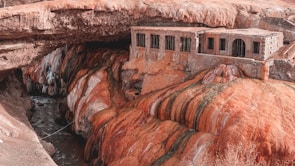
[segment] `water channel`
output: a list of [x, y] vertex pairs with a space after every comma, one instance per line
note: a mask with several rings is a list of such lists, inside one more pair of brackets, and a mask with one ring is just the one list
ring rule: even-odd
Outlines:
[[83, 139], [69, 131], [69, 127], [51, 136], [50, 135], [56, 131], [64, 127], [64, 126], [56, 122], [56, 100], [52, 98], [41, 96], [31, 96], [31, 100], [32, 100], [35, 106], [30, 121], [33, 127], [40, 138], [48, 137], [44, 139], [44, 140], [53, 144], [56, 150], [55, 154], [52, 157], [56, 164], [60, 166], [87, 166], [87, 165], [83, 158], [83, 148], [85, 143]]

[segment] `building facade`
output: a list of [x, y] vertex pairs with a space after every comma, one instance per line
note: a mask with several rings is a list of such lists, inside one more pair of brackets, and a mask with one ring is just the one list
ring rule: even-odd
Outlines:
[[178, 27], [131, 27], [131, 36], [130, 59], [140, 57], [144, 57], [148, 60], [160, 60], [167, 56], [178, 57], [184, 56], [188, 56], [188, 55], [192, 56], [196, 53], [198, 49], [199, 41], [198, 37], [205, 32], [208, 28], [196, 27], [197, 28], [185, 27], [180, 28]]
[[280, 32], [276, 32], [254, 28], [246, 29], [233, 29], [217, 28], [195, 27], [154, 27], [136, 26], [131, 28], [130, 60], [137, 58], [144, 58], [148, 61], [155, 61], [167, 59], [175, 63], [178, 63], [193, 74], [205, 69], [213, 67], [219, 64], [232, 64], [236, 65], [243, 70], [246, 75], [253, 78], [264, 79], [268, 78], [269, 65], [267, 61], [277, 51], [283, 46], [283, 34]]
[[268, 59], [274, 53], [278, 50], [283, 46], [283, 34], [280, 32], [275, 32], [259, 29], [254, 28], [246, 29], [229, 29], [220, 28], [216, 29], [207, 30], [200, 42], [205, 44], [201, 46], [201, 51], [202, 53], [218, 55], [222, 55], [236, 57], [241, 57], [250, 58], [263, 61]]

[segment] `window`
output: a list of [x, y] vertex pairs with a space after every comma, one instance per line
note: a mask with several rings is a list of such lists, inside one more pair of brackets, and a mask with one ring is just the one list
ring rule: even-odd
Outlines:
[[137, 46], [140, 47], [145, 47], [145, 34], [141, 33], [137, 33], [136, 35], [137, 41]]
[[227, 41], [223, 38], [220, 39], [219, 48], [221, 50], [225, 50], [225, 45], [226, 45], [225, 41]]
[[151, 48], [159, 48], [159, 37], [161, 36], [157, 35], [153, 35], [152, 33], [151, 38]]
[[260, 46], [260, 42], [253, 42], [253, 53], [255, 54], [259, 54]]
[[165, 36], [165, 49], [168, 50], [175, 50], [175, 37], [173, 36]]
[[208, 49], [214, 49], [214, 38], [208, 38]]
[[191, 48], [191, 38], [189, 38], [181, 37], [181, 51], [184, 52], [190, 52]]
[[203, 40], [203, 35], [202, 34], [198, 34], [197, 42], [199, 43], [198, 46], [198, 53], [201, 53], [202, 51], [202, 47], [203, 45], [201, 43], [202, 38]]

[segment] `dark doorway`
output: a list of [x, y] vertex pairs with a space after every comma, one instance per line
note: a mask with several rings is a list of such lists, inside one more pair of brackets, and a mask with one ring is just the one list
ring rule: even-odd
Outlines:
[[234, 40], [234, 41], [232, 45], [232, 55], [235, 57], [245, 57], [245, 42], [241, 39], [238, 39]]

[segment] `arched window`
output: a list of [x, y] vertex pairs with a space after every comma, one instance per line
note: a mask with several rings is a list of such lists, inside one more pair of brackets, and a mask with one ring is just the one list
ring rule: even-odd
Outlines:
[[238, 39], [234, 40], [234, 41], [232, 45], [232, 56], [237, 57], [245, 57], [245, 42], [241, 39]]

